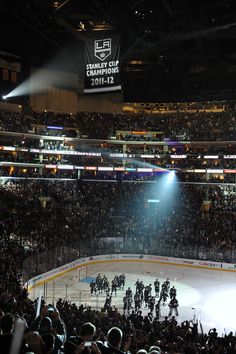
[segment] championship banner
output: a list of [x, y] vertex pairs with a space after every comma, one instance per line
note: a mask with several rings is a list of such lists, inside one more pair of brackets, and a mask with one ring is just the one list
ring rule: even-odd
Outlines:
[[120, 39], [119, 35], [110, 34], [103, 38], [88, 40], [85, 44], [85, 72], [84, 93], [92, 93], [107, 92], [112, 91], [121, 90], [120, 75]]

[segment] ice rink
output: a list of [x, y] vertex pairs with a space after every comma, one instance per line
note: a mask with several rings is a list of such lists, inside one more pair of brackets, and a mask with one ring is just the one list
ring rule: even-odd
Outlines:
[[[179, 314], [178, 321], [188, 320], [192, 320], [195, 314], [196, 318], [201, 320], [204, 331], [216, 327], [220, 335], [231, 330], [236, 332], [236, 273], [232, 272], [221, 271], [160, 264], [155, 263], [115, 262], [102, 263], [94, 265], [90, 265], [86, 267], [87, 277], [82, 269], [81, 273], [82, 279], [78, 281], [77, 271], [72, 271], [32, 290], [30, 296], [33, 298], [39, 296], [40, 292], [44, 294], [48, 303], [55, 301], [59, 298], [70, 300], [78, 305], [82, 303], [89, 305], [95, 309], [99, 309], [104, 306], [105, 295], [94, 296], [90, 297], [90, 290], [89, 281], [100, 273], [106, 275], [110, 281], [117, 275], [125, 273], [126, 277], [126, 281], [125, 290], [130, 286], [133, 291], [135, 290], [134, 284], [138, 278], [143, 281], [145, 285], [153, 283], [157, 277], [161, 283], [169, 277], [171, 285], [176, 287], [177, 291], [177, 298], [179, 302]], [[112, 304], [122, 311], [123, 303], [124, 290], [119, 290], [116, 297], [112, 297]], [[161, 312], [162, 318], [168, 314], [169, 308], [161, 306]], [[147, 309], [142, 309], [144, 315], [147, 313]]]

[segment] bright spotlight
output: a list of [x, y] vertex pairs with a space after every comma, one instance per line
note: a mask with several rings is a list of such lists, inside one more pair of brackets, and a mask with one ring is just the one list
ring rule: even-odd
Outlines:
[[8, 99], [7, 98], [7, 95], [3, 95], [2, 98], [4, 100]]
[[167, 177], [168, 181], [171, 182], [174, 180], [175, 176], [175, 171], [169, 171]]

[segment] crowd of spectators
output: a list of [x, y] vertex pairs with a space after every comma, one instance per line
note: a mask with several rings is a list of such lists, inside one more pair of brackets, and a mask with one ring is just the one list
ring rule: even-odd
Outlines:
[[[114, 172], [92, 171], [87, 170], [83, 171], [82, 180], [103, 181], [114, 181], [149, 182], [156, 183], [160, 179], [163, 174], [166, 174], [170, 172], [144, 172], [146, 173], [136, 171], [130, 172]], [[235, 173], [230, 174], [230, 173], [225, 174], [217, 173], [210, 174], [205, 172], [203, 173], [186, 172], [180, 171], [182, 172], [174, 172], [176, 177], [175, 181], [178, 183], [191, 184], [199, 183], [204, 184], [214, 184], [218, 185], [227, 184], [235, 184]], [[57, 175], [58, 177], [61, 175]]]
[[104, 354], [121, 353], [159, 354], [234, 354], [236, 347], [236, 339], [232, 332], [220, 337], [215, 328], [206, 333], [199, 328], [198, 324], [187, 321], [180, 323], [173, 317], [166, 317], [162, 320], [143, 315], [141, 311], [137, 313], [133, 312], [126, 316], [121, 313], [114, 307], [109, 308], [106, 312], [102, 310], [93, 310], [88, 306], [82, 304], [79, 308], [74, 303], [60, 299], [55, 306], [51, 305], [46, 306], [43, 299], [40, 314], [36, 316], [37, 301], [31, 301], [27, 298], [27, 294], [23, 291], [17, 296], [11, 297], [3, 295], [0, 298], [0, 327], [3, 333], [0, 337], [1, 349], [5, 354], [9, 354], [13, 339], [14, 327], [19, 326], [19, 322], [23, 323], [24, 331], [21, 339], [19, 335], [20, 354], [64, 354], [78, 354], [85, 353]]
[[[35, 319], [37, 301], [30, 301], [22, 287], [23, 281], [22, 267], [24, 259], [29, 256], [34, 256], [57, 246], [77, 247], [84, 255], [94, 254], [98, 252], [135, 252], [203, 259], [221, 261], [235, 261], [235, 242], [236, 194], [234, 188], [186, 186], [165, 194], [164, 199], [160, 189], [153, 184], [67, 181], [62, 182], [15, 180], [4, 180], [0, 186], [0, 201], [2, 220], [0, 226], [1, 240], [0, 327], [3, 333], [0, 337], [1, 349], [7, 354], [13, 338], [12, 332], [17, 319], [21, 318], [26, 324], [20, 353], [33, 353], [37, 354], [58, 353], [63, 350], [65, 354], [84, 353], [81, 338], [83, 334], [83, 324], [89, 321], [97, 327], [91, 338], [95, 342], [104, 341], [107, 333], [111, 327], [119, 327], [125, 335], [116, 350], [129, 350], [132, 354], [142, 349], [152, 354], [175, 353], [203, 353], [208, 354], [215, 353], [230, 354], [235, 352], [235, 338], [232, 333], [220, 338], [215, 330], [204, 335], [199, 328], [189, 322], [179, 323], [173, 318], [159, 319], [133, 313], [125, 316], [117, 311], [114, 307], [106, 312], [94, 310], [83, 305], [79, 307], [67, 301], [59, 300], [56, 306], [49, 309], [43, 302], [40, 315]], [[94, 354], [108, 354], [100, 343], [93, 345]], [[42, 272], [42, 264], [36, 265], [34, 269], [29, 269], [28, 277]], [[210, 203], [209, 210], [204, 208], [203, 203], [207, 199]], [[147, 200], [159, 198], [159, 203], [150, 204]], [[47, 204], [42, 204], [45, 197]]]
[[50, 129], [47, 127], [48, 128], [43, 128], [41, 127], [40, 129], [36, 129], [35, 133], [38, 135], [47, 136], [62, 137], [77, 138], [78, 134], [77, 134], [76, 130], [64, 129], [55, 129], [57, 128]]
[[66, 139], [60, 140], [53, 140], [49, 138], [45, 139], [34, 139], [26, 138], [23, 134], [22, 138], [9, 137], [1, 136], [0, 139], [0, 146], [6, 146], [18, 148], [35, 148], [47, 150], [73, 151], [88, 152], [98, 152], [104, 155], [111, 153], [133, 154], [139, 156], [140, 154], [151, 155], [159, 155], [162, 157], [167, 157], [170, 155], [181, 155], [185, 154], [189, 157], [204, 157], [204, 155], [218, 155], [220, 159], [225, 155], [236, 155], [236, 145], [226, 144], [221, 146], [215, 145], [193, 145], [181, 144], [177, 142], [166, 143], [166, 145], [161, 146], [149, 145], [145, 144], [139, 145], [134, 145], [110, 143], [109, 144], [105, 143], [90, 144], [89, 142], [82, 143], [78, 141], [71, 142]]
[[40, 140], [39, 145], [39, 149], [52, 150], [61, 150], [65, 151], [74, 150], [73, 145], [66, 144], [66, 142], [65, 141], [49, 140], [44, 140], [41, 142]]
[[36, 112], [33, 113], [33, 118], [35, 123], [41, 125], [49, 126], [62, 127], [70, 127], [74, 128], [78, 127], [76, 116], [72, 114], [55, 113], [50, 111], [40, 113]]
[[22, 114], [18, 113], [8, 112], [4, 111], [0, 111], [0, 126], [1, 130], [16, 132], [23, 132], [21, 133], [27, 132], [30, 128], [29, 122]]
[[[89, 354], [90, 350], [84, 346], [83, 341], [93, 340], [92, 354], [118, 354], [129, 350], [133, 354], [140, 350], [139, 354], [183, 354], [232, 354], [236, 352], [236, 339], [232, 333], [221, 338], [214, 329], [205, 335], [195, 324], [187, 322], [179, 324], [174, 318], [161, 320], [133, 313], [126, 316], [120, 313], [113, 307], [106, 312], [94, 310], [84, 305], [78, 307], [69, 301], [60, 300], [50, 308], [42, 301], [41, 312], [35, 320], [37, 301], [28, 300], [27, 292], [22, 286], [25, 280], [42, 272], [47, 265], [39, 263], [26, 270], [23, 266], [25, 260], [57, 247], [67, 247], [86, 255], [107, 252], [149, 253], [161, 255], [236, 263], [236, 191], [234, 186], [175, 185], [172, 189], [160, 184], [161, 177], [154, 183], [139, 183], [157, 178], [155, 174], [109, 174], [86, 172], [83, 180], [77, 178], [77, 171], [39, 171], [33, 168], [25, 170], [16, 168], [10, 175], [14, 177], [76, 178], [68, 181], [0, 179], [0, 211], [2, 217], [0, 223], [0, 327], [0, 351], [8, 354], [13, 337], [12, 333], [17, 319], [23, 319], [26, 326], [20, 353], [47, 354], [51, 353], [80, 354]], [[80, 135], [90, 138], [105, 139], [115, 135], [117, 131], [132, 131], [143, 130], [153, 132], [163, 132], [153, 137], [151, 133], [146, 140], [168, 138], [172, 140], [234, 140], [236, 136], [236, 112], [230, 111], [221, 113], [208, 113], [204, 112], [148, 115], [121, 114], [79, 113], [75, 115], [57, 114], [52, 112], [36, 113], [30, 118], [17, 113], [0, 112], [0, 129], [22, 133], [22, 139], [15, 138], [14, 146], [55, 150], [74, 150], [91, 151], [91, 147], [84, 145], [69, 145], [66, 141], [52, 140], [37, 141], [25, 139], [23, 134], [33, 130], [35, 124], [74, 128], [74, 130], [54, 130], [43, 128], [36, 130], [46, 135], [77, 137], [77, 127]], [[205, 153], [234, 154], [234, 147], [196, 148], [185, 146], [174, 146], [164, 153], [164, 158], [159, 161], [158, 166], [178, 168], [203, 168], [203, 160], [196, 157]], [[35, 155], [3, 153], [0, 161], [35, 162]], [[162, 148], [153, 146], [149, 147], [145, 145], [141, 147], [127, 146], [126, 153], [145, 153], [162, 154]], [[234, 160], [206, 160], [204, 168], [234, 168]], [[50, 164], [75, 163], [74, 157], [44, 155], [44, 162]], [[124, 152], [122, 146], [108, 146], [105, 142], [95, 151], [110, 152]], [[186, 181], [205, 182], [206, 175], [193, 174], [179, 176]], [[235, 182], [235, 175], [226, 175], [223, 181], [221, 176], [209, 177], [208, 182]], [[191, 154], [187, 159], [171, 161], [170, 154]], [[120, 135], [123, 140], [137, 140], [136, 134]], [[110, 179], [110, 182], [89, 182], [85, 179]], [[80, 162], [88, 163], [91, 167], [96, 160], [83, 158]], [[9, 170], [2, 168], [0, 176], [9, 176]], [[112, 161], [104, 156], [101, 161], [108, 166]], [[5, 137], [3, 145], [10, 145], [12, 140]], [[128, 166], [137, 166], [131, 159]], [[102, 344], [106, 339], [109, 344], [107, 348]], [[120, 331], [113, 327], [119, 327], [124, 334], [123, 339]], [[85, 325], [88, 321], [95, 325]]]
[[[184, 172], [187, 170], [199, 169], [226, 170], [234, 170], [235, 164], [235, 146], [212, 147], [179, 145], [171, 146], [167, 149], [163, 149], [163, 147], [133, 146], [128, 145], [123, 150], [123, 146], [115, 145], [108, 145], [104, 143], [96, 145], [71, 143], [65, 140], [41, 140], [27, 139], [23, 137], [20, 139], [0, 138], [0, 144], [5, 147], [0, 150], [0, 161], [5, 162], [9, 162], [41, 164], [45, 164], [81, 166], [102, 166], [135, 168], [140, 167], [145, 167], [171, 169]], [[187, 180], [190, 181], [200, 181], [206, 179], [206, 175], [190, 175]], [[225, 178], [219, 177], [222, 182], [235, 182], [234, 176], [225, 176]], [[27, 171], [27, 176], [39, 175], [39, 171]], [[123, 175], [120, 179], [136, 179], [136, 176]], [[15, 170], [12, 176], [21, 176], [20, 171]], [[8, 171], [1, 171], [1, 175], [8, 176]], [[116, 179], [117, 175], [112, 175]], [[142, 180], [144, 176], [139, 176]], [[182, 175], [181, 180], [185, 180]], [[10, 150], [14, 147], [14, 151]], [[24, 165], [20, 166], [24, 169]], [[154, 173], [153, 178], [156, 178]], [[146, 178], [150, 179], [147, 175]]]
[[[235, 155], [235, 145], [228, 145], [216, 147], [212, 145], [208, 146], [203, 145], [198, 146], [181, 144], [177, 142], [169, 141], [167, 150], [161, 146], [150, 146], [145, 143], [141, 146], [124, 144], [123, 145], [102, 143], [95, 145], [65, 141], [48, 139], [35, 140], [22, 134], [22, 138], [1, 137], [1, 144], [23, 148], [37, 148], [51, 151], [56, 150], [70, 152], [74, 151], [98, 153], [102, 156], [74, 156], [63, 154], [57, 156], [46, 154], [24, 152], [8, 152], [2, 151], [0, 158], [2, 162], [13, 162], [56, 165], [103, 166], [133, 168], [147, 166], [167, 168], [172, 168], [177, 170], [196, 169], [234, 169], [234, 159], [224, 159], [223, 154]], [[144, 129], [152, 131], [152, 123], [161, 122], [160, 128], [166, 132], [163, 136], [168, 136], [171, 131], [171, 139], [175, 139], [173, 135], [173, 129], [178, 129], [181, 124], [187, 129], [193, 129], [193, 133], [200, 134], [211, 129], [219, 133], [221, 126], [232, 132], [234, 128], [233, 122], [234, 118], [233, 111], [218, 113], [208, 113], [204, 112], [192, 113], [181, 113], [160, 115], [124, 114], [117, 115], [94, 113], [79, 113], [75, 115], [56, 114], [52, 112], [34, 113], [34, 118], [25, 118], [21, 115], [16, 113], [1, 112], [1, 123], [2, 129], [20, 131], [24, 130], [24, 125], [28, 130], [33, 128], [34, 124], [63, 124], [67, 127], [72, 121], [72, 128], [78, 127], [81, 135], [88, 136], [87, 129], [92, 133], [94, 128], [95, 137], [100, 137], [106, 129], [113, 130], [112, 135], [118, 129]], [[59, 177], [77, 178], [75, 170], [68, 172], [28, 169], [22, 168], [9, 169], [3, 168], [0, 173], [2, 176], [25, 177], [42, 177], [55, 178]], [[179, 176], [181, 181], [196, 182], [206, 181], [210, 182], [235, 183], [235, 175], [215, 176], [210, 176], [195, 174], [188, 175], [184, 173]], [[115, 173], [107, 177], [98, 173], [95, 178], [109, 179], [152, 180], [156, 178], [155, 173], [144, 176], [140, 175]], [[204, 159], [205, 154], [217, 154], [219, 158], [211, 159]], [[123, 161], [118, 156], [109, 156], [113, 153], [128, 154]], [[141, 154], [156, 154], [156, 158], [140, 157]], [[186, 158], [173, 157], [180, 154], [187, 154]], [[91, 174], [86, 172], [83, 178], [89, 178]], [[203, 135], [201, 139], [211, 139], [211, 137]], [[48, 134], [55, 131], [49, 128]], [[234, 137], [228, 134], [227, 140]], [[176, 136], [180, 137], [179, 133], [175, 132]], [[226, 116], [228, 120], [225, 127]], [[189, 137], [194, 140], [194, 136]], [[200, 123], [197, 125], [198, 119]]]
[[176, 155], [186, 154], [195, 157], [207, 155], [217, 155], [221, 156], [226, 155], [236, 155], [236, 146], [231, 144], [218, 145], [184, 144], [177, 142], [165, 142], [162, 146], [148, 145], [145, 142], [139, 145], [116, 143], [109, 142], [109, 144], [104, 142], [91, 144], [89, 141], [84, 142], [78, 141], [68, 141], [66, 138], [58, 140], [53, 140], [49, 138], [37, 139], [23, 136], [18, 138], [14, 137], [10, 137], [0, 136], [0, 146], [12, 146], [18, 148], [36, 148], [50, 150], [78, 151], [97, 152], [101, 152], [102, 154], [111, 153], [142, 154], [158, 155], [167, 156], [171, 154]]
[[[141, 253], [155, 252], [156, 254], [192, 258], [200, 258], [233, 262], [235, 258], [235, 212], [236, 196], [234, 188], [225, 187], [177, 186], [169, 196], [166, 191], [165, 196], [160, 195], [164, 185], [144, 183], [122, 183], [75, 181], [2, 180], [0, 187], [1, 213], [4, 217], [1, 226], [1, 234], [5, 235], [2, 239], [10, 251], [13, 242], [19, 244], [20, 250], [33, 254], [60, 246], [84, 247], [85, 252], [95, 253], [99, 248], [110, 247], [113, 252], [118, 243], [120, 251], [129, 251]], [[202, 208], [202, 202], [208, 197], [210, 201], [210, 210], [206, 212]], [[149, 199], [159, 199], [159, 203], [148, 203]], [[47, 203], [42, 208], [42, 198], [46, 198]], [[113, 241], [108, 245], [108, 239]]]
[[[78, 129], [80, 136], [96, 139], [108, 139], [113, 136], [119, 135], [121, 139], [134, 140], [140, 140], [139, 135], [130, 133], [137, 131], [145, 131], [151, 133], [142, 134], [143, 140], [161, 140], [166, 139], [186, 141], [193, 140], [197, 141], [210, 140], [235, 140], [236, 134], [235, 126], [236, 118], [236, 112], [231, 110], [218, 113], [210, 112], [197, 112], [193, 113], [189, 112], [182, 113], [178, 112], [170, 114], [130, 114], [125, 113], [119, 114], [79, 112], [74, 115], [70, 115], [50, 112], [40, 113], [36, 113], [30, 118], [17, 113], [1, 112], [0, 119], [0, 126], [2, 130], [21, 132], [28, 132], [34, 125], [45, 125], [46, 127], [38, 131], [45, 135], [66, 136], [77, 137], [76, 129]], [[59, 129], [45, 128], [51, 126], [59, 127]], [[68, 130], [68, 128], [74, 129], [76, 130]], [[120, 132], [128, 132], [126, 134]]]

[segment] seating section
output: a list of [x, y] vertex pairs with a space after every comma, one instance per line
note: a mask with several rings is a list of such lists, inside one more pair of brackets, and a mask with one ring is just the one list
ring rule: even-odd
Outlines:
[[[74, 115], [58, 114], [52, 112], [36, 113], [31, 116], [2, 111], [0, 115], [0, 228], [0, 329], [4, 330], [4, 323], [12, 323], [13, 328], [15, 318], [23, 317], [28, 326], [22, 346], [22, 353], [32, 352], [42, 354], [54, 352], [46, 349], [48, 337], [44, 337], [39, 326], [40, 318], [35, 320], [37, 301], [30, 301], [23, 285], [25, 280], [49, 270], [53, 267], [62, 265], [70, 259], [68, 250], [73, 250], [73, 259], [86, 255], [121, 253], [134, 253], [207, 260], [211, 261], [236, 263], [236, 213], [235, 162], [236, 113], [230, 110], [222, 112], [192, 112], [184, 112], [149, 114], [108, 114], [80, 112]], [[77, 306], [69, 301], [61, 299], [56, 304], [54, 335], [62, 335], [64, 339], [57, 345], [58, 353], [81, 353], [68, 348], [68, 343], [63, 346], [65, 340], [76, 334], [84, 322], [92, 322], [97, 329], [93, 340], [102, 340], [110, 327], [117, 326], [123, 331], [125, 338], [127, 333], [133, 334], [128, 348], [132, 354], [142, 349], [154, 354], [175, 353], [235, 353], [236, 337], [231, 333], [222, 337], [214, 330], [204, 334], [197, 331], [197, 327], [189, 322], [179, 323], [173, 318], [166, 318], [162, 321], [135, 313], [125, 316], [113, 308], [106, 312], [94, 310], [85, 305]], [[59, 247], [61, 254], [46, 265], [39, 261], [42, 253], [49, 253]], [[179, 183], [168, 183], [168, 173], [173, 169]], [[34, 350], [35, 341], [31, 338], [37, 335], [38, 341], [44, 341], [41, 350]], [[38, 256], [38, 262], [25, 269], [24, 264]], [[45, 317], [48, 310], [42, 300], [41, 318]], [[127, 350], [125, 339], [120, 347]]]

